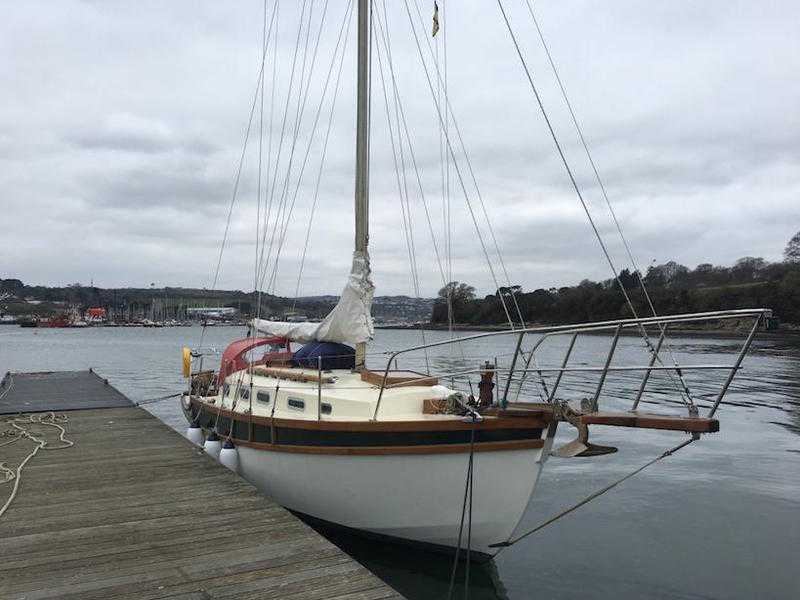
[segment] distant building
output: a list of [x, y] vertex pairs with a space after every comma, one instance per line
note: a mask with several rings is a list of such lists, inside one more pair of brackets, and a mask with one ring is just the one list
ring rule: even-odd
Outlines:
[[236, 316], [238, 312], [236, 308], [230, 307], [193, 307], [186, 309], [187, 316], [190, 318], [207, 319], [223, 319]]

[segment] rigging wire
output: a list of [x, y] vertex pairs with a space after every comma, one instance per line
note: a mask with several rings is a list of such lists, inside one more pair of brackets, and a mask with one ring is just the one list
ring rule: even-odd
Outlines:
[[612, 259], [605, 243], [591, 214], [562, 148], [535, 84], [530, 70], [524, 57], [501, 0], [497, 0], [504, 22], [509, 33], [525, 73], [549, 132], [567, 174], [590, 224], [597, 240], [617, 281], [634, 318], [638, 318], [637, 312], [625, 289], [620, 280], [617, 269]]
[[[448, 105], [445, 105], [445, 115], [444, 130], [439, 130], [440, 167], [441, 171], [443, 219], [443, 224], [447, 269], [447, 283], [453, 282], [452, 243], [452, 212], [450, 188], [450, 155], [444, 149], [443, 137], [449, 129], [450, 115]], [[449, 23], [446, 13], [446, 0], [442, 0], [441, 15], [439, 19], [441, 36], [435, 40], [435, 64], [439, 64], [439, 48], [441, 39], [442, 54], [444, 69], [444, 78], [437, 78], [437, 100], [441, 106], [441, 96], [448, 98], [447, 56], [447, 33], [449, 29]], [[445, 285], [448, 316], [448, 336], [452, 339], [454, 332], [454, 320], [453, 289], [451, 285]], [[426, 41], [430, 46], [430, 40], [425, 36]], [[450, 347], [451, 355], [454, 348]]]
[[[474, 187], [481, 207], [481, 211], [486, 223], [498, 261], [509, 288], [513, 285], [510, 277], [489, 215], [472, 164], [470, 157], [446, 90], [447, 82], [446, 61], [444, 67], [444, 76], [440, 72], [438, 66], [438, 59], [434, 59], [434, 65], [436, 69], [437, 83], [443, 80], [445, 90], [443, 108], [448, 117], [448, 125], [451, 120], [456, 139], [464, 157], [471, 182]], [[511, 295], [515, 306], [515, 310], [522, 326], [524, 326], [524, 320], [515, 295]], [[418, 20], [422, 23], [423, 19], [417, 0], [414, 0]], [[428, 50], [431, 55], [435, 54], [427, 37], [425, 37]], [[441, 29], [446, 34], [446, 20]], [[512, 319], [509, 323], [512, 330], [515, 326]], [[499, 293], [499, 285], [495, 282]]]
[[[386, 82], [381, 51], [381, 40], [385, 47], [387, 64], [390, 59], [390, 41], [387, 17], [385, 30], [381, 23], [377, 5], [375, 5], [374, 16], [380, 35], [376, 49], [381, 85], [385, 102], [387, 122], [397, 185], [400, 199], [401, 215], [410, 271], [412, 286], [415, 297], [421, 298], [418, 267], [416, 259], [416, 250], [413, 232], [413, 222], [411, 204], [409, 199], [405, 160], [404, 146], [401, 129], [401, 121], [397, 88], [393, 84], [392, 101], [397, 131], [397, 148], [395, 144], [394, 131], [390, 106], [390, 99], [386, 86]], [[424, 352], [426, 371], [430, 372], [429, 354], [426, 346]], [[427, 344], [424, 326], [420, 325], [420, 331], [423, 347]], [[384, 0], [383, 7], [384, 15], [387, 11]], [[398, 166], [398, 153], [400, 162]]]
[[[532, 0], [525, 0], [527, 8], [532, 20], [565, 104], [593, 172], [602, 196], [636, 275], [644, 296], [653, 316], [658, 317], [657, 312], [644, 280], [641, 271], [626, 237], [607, 193], [606, 187], [590, 150], [582, 129], [573, 108], [542, 30], [533, 10]], [[665, 336], [665, 346], [677, 370], [679, 365], [666, 336], [666, 329], [663, 324], [659, 324], [660, 333]], [[680, 372], [676, 371], [691, 405], [692, 398], [688, 391], [688, 387]], [[672, 378], [672, 373], [668, 372], [669, 377]]]
[[[599, 244], [603, 252], [628, 306], [634, 318], [639, 319], [638, 314], [621, 280], [618, 272], [605, 243], [589, 210], [586, 202], [581, 192], [571, 168], [553, 127], [533, 79], [532, 74], [525, 59], [504, 7], [501, 0], [496, 1], [528, 81], [533, 92], [542, 115], [562, 163]], [[655, 350], [644, 326], [639, 325], [639, 329], [643, 339], [649, 351], [655, 355]], [[691, 395], [681, 375], [680, 377], [683, 387], [684, 401], [691, 407]]]
[[[525, 328], [525, 321], [508, 270], [478, 183], [472, 163], [457, 120], [454, 115], [447, 91], [446, 34], [447, 28], [447, 23], [444, 19], [442, 30], [445, 42], [444, 53], [445, 60], [444, 67], [444, 108], [447, 120], [444, 127], [449, 128], [449, 122], [452, 120], [454, 130], [479, 202], [482, 214], [487, 226], [493, 246], [499, 262], [520, 326]], [[438, 60], [438, 40], [435, 51], [431, 46], [431, 42], [425, 37], [427, 47], [429, 52], [434, 58], [437, 80], [437, 94], [442, 84], [442, 76], [439, 69]], [[509, 312], [504, 299], [503, 292], [492, 272], [498, 298], [506, 314], [510, 329], [515, 329], [515, 323]], [[543, 400], [549, 397], [546, 383], [541, 373], [537, 370], [537, 393]], [[448, 285], [447, 289], [448, 315], [448, 328], [451, 332], [452, 338], [453, 318], [451, 289]], [[450, 156], [448, 152], [447, 157], [447, 203], [449, 216], [449, 162]], [[531, 353], [526, 356], [523, 348], [522, 353], [528, 363], [537, 364], [535, 354]], [[446, 237], [448, 260], [452, 259], [449, 233]], [[418, 19], [422, 24], [423, 18], [417, 0], [414, 1]], [[448, 281], [452, 281], [452, 266], [449, 262], [449, 270]], [[527, 371], [523, 376], [523, 381], [527, 376]], [[487, 255], [490, 270], [492, 269]], [[445, 135], [450, 131], [446, 128]], [[442, 132], [440, 129], [440, 141]], [[444, 2], [442, 7], [444, 11]]]
[[[457, 180], [461, 189], [486, 261], [488, 268], [496, 289], [500, 287], [488, 251], [487, 247], [471, 202], [464, 178], [455, 155], [454, 149], [448, 132], [445, 128], [441, 106], [436, 101], [435, 89], [424, 56], [417, 31], [408, 4], [408, 0], [404, 0], [404, 4], [417, 49], [418, 54], [424, 70], [429, 90], [433, 99], [440, 128], [444, 131], [444, 136], [447, 148], [452, 158]], [[510, 323], [513, 322], [505, 302], [500, 295], [502, 306]], [[436, 72], [438, 77], [439, 71], [437, 66]]]
[[[443, 287], [447, 282], [446, 274], [443, 264], [440, 250], [436, 235], [434, 231], [431, 215], [426, 198], [418, 164], [416, 158], [403, 104], [397, 83], [391, 51], [390, 45], [387, 49], [387, 62], [392, 83], [393, 93], [398, 109], [412, 166], [414, 170], [420, 201], [423, 207], [432, 243], [436, 261], [441, 278]], [[378, 29], [382, 31], [380, 19], [376, 14], [376, 20], [378, 23]]]
[[266, 55], [265, 49], [267, 44], [266, 34], [267, 28], [267, 0], [264, 0], [263, 5], [262, 46], [260, 77], [260, 98], [259, 121], [258, 163], [257, 172], [257, 194], [256, 192], [257, 203], [254, 272], [254, 290], [258, 290], [258, 264], [262, 198], [261, 194], [262, 178], [263, 153], [264, 131], [263, 123], [264, 109], [264, 85], [265, 79], [264, 75]]
[[[300, 75], [301, 80], [297, 95], [297, 107], [292, 135], [292, 140], [286, 175], [273, 225], [270, 241], [270, 248], [262, 265], [261, 282], [257, 289], [262, 288], [276, 235], [281, 225], [281, 231], [273, 263], [273, 269], [267, 290], [274, 283], [280, 251], [284, 243], [289, 220], [297, 197], [303, 174], [308, 159], [319, 120], [325, 100], [329, 82], [334, 68], [345, 25], [349, 23], [349, 3], [344, 15], [338, 38], [315, 117], [293, 197], [290, 211], [286, 214], [285, 219], [280, 218], [284, 212], [292, 170], [292, 162], [298, 140], [301, 120], [309, 94], [311, 79], [316, 61], [329, 1], [325, 1], [319, 23], [312, 57], [308, 73], [308, 84], [303, 88], [303, 82], [308, 51], [308, 44], [312, 27], [313, 0], [308, 12], [305, 40]], [[236, 406], [245, 371], [242, 370], [238, 378], [232, 402]], [[287, 105], [284, 111], [284, 118], [288, 113], [288, 106], [291, 96], [291, 83], [287, 96]], [[305, 11], [303, 6], [300, 22], [302, 31]], [[280, 159], [276, 159], [275, 174], [276, 178]], [[296, 41], [296, 51], [299, 45], [300, 34]], [[250, 385], [252, 388], [252, 372]]]
[[[285, 244], [286, 237], [299, 193], [303, 177], [310, 153], [329, 84], [335, 65], [335, 59], [346, 23], [349, 32], [349, 19], [346, 9], [344, 19], [341, 25], [336, 47], [328, 71], [319, 105], [315, 115], [308, 142], [292, 196], [291, 202], [281, 225], [281, 232], [269, 285], [273, 288], [276, 284], [278, 263]], [[319, 41], [318, 37], [312, 62], [315, 64]], [[302, 104], [306, 104], [308, 87]], [[318, 36], [322, 33], [322, 28], [319, 29]], [[338, 76], [336, 84], [338, 85]]]
[[[285, 246], [285, 242], [292, 215], [295, 207], [303, 177], [315, 136], [333, 72], [336, 65], [336, 56], [343, 39], [346, 45], [345, 27], [349, 33], [350, 14], [345, 11], [333, 55], [328, 70], [319, 103], [309, 135], [309, 139], [298, 175], [291, 202], [283, 220], [279, 242], [273, 264], [273, 269], [268, 287], [274, 288], [276, 283], [278, 264], [282, 250]], [[335, 95], [338, 91], [339, 76], [337, 77]], [[313, 63], [316, 59], [317, 48], [315, 48]], [[327, 131], [330, 132], [330, 120]], [[320, 26], [319, 34], [323, 30]], [[342, 61], [345, 56], [342, 52]]]
[[[275, 164], [269, 188], [268, 209], [268, 220], [272, 209], [279, 168], [281, 160], [286, 131], [286, 125], [288, 121], [288, 115], [296, 72], [297, 58], [300, 46], [300, 40], [302, 36], [303, 24], [307, 0], [303, 0], [300, 16], [300, 26], [296, 37], [295, 42], [286, 97], [286, 101], [283, 109], [283, 116], [281, 120], [281, 128], [276, 153]], [[264, 275], [268, 259], [265, 259], [264, 252], [266, 248], [266, 242], [265, 238], [262, 242], [260, 263], [261, 261], [261, 270], [259, 284], [259, 290], [263, 285]], [[274, 233], [270, 238], [268, 257], [271, 252], [274, 239]], [[265, 226], [264, 233], [265, 237], [267, 228]], [[277, 54], [275, 59], [277, 63]]]
[[522, 534], [503, 542], [489, 544], [489, 548], [505, 548], [513, 545], [525, 538], [537, 532], [609, 491], [652, 465], [677, 452], [697, 439], [693, 437], [664, 452], [628, 474], [595, 492], [591, 494], [582, 500], [564, 510], [530, 530]]
[[[299, 133], [300, 122], [305, 105], [303, 98], [303, 82], [312, 22], [314, 1], [311, 0], [307, 17], [305, 11], [306, 2], [304, 0], [303, 9], [300, 16], [300, 25], [296, 41], [295, 58], [300, 48], [300, 41], [303, 36], [303, 31], [306, 31], [305, 39], [302, 45], [302, 57], [298, 79], [296, 108], [294, 114], [294, 124], [290, 129], [289, 136], [291, 140], [286, 168], [286, 174], [280, 187], [280, 192], [266, 260], [263, 266], [261, 283], [263, 286], [273, 248], [280, 238], [276, 236], [285, 213], [288, 187]], [[293, 58], [292, 74], [289, 85], [284, 113], [284, 121], [282, 125], [282, 132], [288, 122], [289, 108], [291, 104], [296, 68], [296, 62]], [[278, 168], [280, 164], [276, 163], [274, 183], [277, 183]], [[267, 291], [270, 291], [271, 277], [267, 285]], [[304, 17], [308, 19], [304, 27]]]
[[[262, 59], [257, 80], [256, 89], [254, 95], [249, 114], [248, 121], [236, 172], [223, 235], [221, 243], [212, 283], [210, 290], [215, 290], [217, 285], [223, 256], [229, 233], [232, 215], [237, 199], [242, 170], [249, 140], [256, 106], [259, 95], [260, 80], [263, 74], [264, 62]], [[199, 347], [203, 344], [206, 328], [205, 323], [201, 332]]]
[[[260, 227], [261, 223], [263, 150], [264, 134], [264, 99], [265, 77], [265, 63], [269, 45], [269, 40], [267, 32], [267, 0], [263, 2], [262, 48], [260, 75], [259, 141], [258, 146], [257, 189], [257, 204], [254, 273], [254, 290], [257, 290], [257, 316], [260, 316], [261, 300], [261, 294], [258, 284]], [[253, 366], [251, 361], [247, 370], [250, 378], [250, 386], [252, 391]], [[277, 0], [273, 13], [273, 17], [270, 23], [270, 35], [272, 28], [272, 24], [276, 21], [277, 7]], [[243, 370], [239, 376], [237, 384], [237, 396], [244, 374]], [[245, 336], [250, 337], [253, 332], [249, 326], [245, 324]], [[277, 48], [272, 62], [276, 63], [277, 55]], [[270, 131], [270, 146], [271, 144], [271, 129]]]
[[[310, 133], [309, 138], [291, 198], [291, 202], [288, 202], [291, 177], [291, 164], [288, 169], [282, 194], [280, 230], [274, 256], [272, 269], [267, 285], [268, 289], [274, 290], [277, 280], [277, 272], [279, 260], [284, 247], [287, 233], [298, 195], [302, 180], [313, 143], [327, 90], [335, 64], [335, 53], [329, 67], [323, 91]], [[302, 101], [298, 98], [300, 105], [294, 136], [291, 156], [294, 157], [295, 147], [299, 138], [300, 119], [305, 110], [309, 95], [310, 83], [310, 77], [315, 67], [324, 20], [327, 9], [327, 1], [326, 1], [315, 44], [309, 72], [309, 82], [302, 95]], [[337, 40], [337, 51], [346, 21], [346, 13]]]
[[312, 226], [318, 202], [321, 181], [328, 145], [329, 138], [332, 127], [336, 102], [338, 95], [340, 80], [343, 69], [347, 46], [349, 38], [349, 31], [352, 20], [353, 6], [352, 0], [349, 1], [345, 12], [350, 14], [346, 18], [348, 24], [344, 36], [344, 42], [338, 70], [334, 87], [334, 91], [330, 111], [327, 129], [325, 135], [321, 153], [320, 165], [317, 176], [311, 210], [302, 253], [292, 306], [292, 311], [294, 311], [298, 297], [309, 243]]
[[[277, 75], [277, 53], [279, 13], [280, 0], [275, 0], [273, 11], [275, 27], [275, 33], [273, 45], [272, 70], [272, 80], [270, 90], [269, 124], [268, 148], [266, 169], [267, 179], [264, 191], [264, 202], [266, 203], [269, 192], [269, 174], [271, 170], [274, 114], [275, 94]], [[256, 240], [255, 278], [254, 287], [257, 293], [256, 319], [261, 318], [262, 291], [258, 280], [261, 263], [261, 253], [259, 248], [264, 246], [270, 211], [265, 207], [263, 218], [263, 232]], [[263, 122], [264, 79], [262, 67], [261, 103], [261, 121]], [[259, 190], [261, 182], [261, 162], [259, 158]], [[264, 39], [265, 51], [269, 44], [269, 39]], [[259, 192], [259, 209], [262, 202]], [[261, 155], [261, 146], [258, 153]]]
[[[252, 123], [253, 111], [255, 106], [255, 102], [260, 90], [261, 92], [262, 100], [260, 122], [263, 122], [263, 78], [265, 66], [265, 58], [268, 48], [268, 41], [266, 38], [263, 45], [261, 66], [259, 74], [259, 84], [257, 87], [256, 96], [251, 112], [250, 119]], [[236, 384], [236, 388], [232, 402], [232, 406], [235, 406], [239, 396], [239, 392], [246, 371], [250, 373], [251, 385], [252, 387], [252, 369], [240, 371]], [[256, 275], [256, 289], [259, 290], [258, 301], [258, 310], [260, 313], [261, 298], [260, 289], [262, 288], [258, 284], [258, 273]], [[300, 19], [301, 26], [298, 35], [298, 41], [302, 30], [302, 18], [305, 11], [305, 0], [304, 1], [303, 8]], [[277, 38], [276, 41], [274, 61], [274, 65], [277, 61]], [[261, 160], [259, 156], [259, 188], [260, 186], [260, 178]], [[273, 13], [273, 20], [274, 22], [277, 11], [277, 0], [276, 2], [276, 7]], [[290, 85], [289, 95], [287, 95], [287, 109], [292, 87]], [[309, 11], [309, 28], [310, 26], [311, 8]], [[252, 333], [248, 326], [247, 331], [248, 336]], [[271, 209], [272, 201], [272, 197], [270, 197], [269, 206]], [[258, 272], [258, 260], [256, 262], [256, 271]], [[276, 163], [276, 171], [278, 167], [279, 157]], [[260, 253], [263, 257], [263, 245]], [[242, 166], [240, 162], [239, 168], [240, 172]], [[243, 157], [246, 149], [246, 144], [243, 153]], [[205, 325], [202, 332], [205, 333]], [[217, 415], [217, 422], [219, 418], [219, 415]], [[215, 431], [217, 424], [215, 421]], [[260, 194], [259, 196], [259, 205], [260, 203]], [[258, 238], [256, 244], [258, 247]], [[297, 47], [296, 45], [295, 51], [297, 51]], [[248, 135], [249, 133], [249, 125], [248, 127]], [[262, 151], [260, 147], [258, 151]], [[272, 189], [274, 190], [274, 185]], [[232, 211], [233, 206], [231, 206]]]
[[[267, 168], [267, 186], [264, 192], [266, 202], [271, 196], [269, 181], [269, 174], [271, 170], [273, 142], [275, 98], [277, 85], [278, 43], [279, 0], [276, 0], [275, 10], [276, 34], [274, 37], [273, 48], [272, 80], [270, 94], [269, 134]], [[262, 229], [261, 244], [261, 250], [256, 262], [257, 273], [260, 273], [263, 256], [263, 249], [266, 244], [266, 236], [270, 219], [272, 204], [270, 200], [264, 213], [264, 220]], [[258, 302], [256, 318], [261, 318], [261, 313], [262, 286], [259, 283], [257, 274], [256, 286]]]
[[[399, 119], [402, 123], [406, 144], [408, 146], [409, 154], [414, 171], [420, 198], [425, 214], [426, 220], [443, 286], [446, 290], [448, 281], [442, 261], [441, 255], [424, 190], [420, 173], [416, 158], [405, 112], [396, 77], [391, 50], [391, 45], [387, 43], [387, 61], [392, 84], [394, 102], [399, 114]], [[376, 12], [375, 17], [380, 32], [384, 31], [379, 16]], [[457, 343], [462, 361], [466, 359], [463, 347]], [[424, 348], [426, 364], [428, 364], [428, 349]], [[471, 393], [474, 392], [471, 381], [467, 381]], [[388, 19], [387, 17], [386, 35], [388, 40]], [[451, 384], [455, 386], [455, 380], [451, 380]], [[406, 203], [409, 194], [406, 190]], [[387, 15], [385, 7], [383, 12]], [[424, 337], [424, 329], [421, 329]]]
[[[308, 46], [312, 28], [314, 2], [312, 1], [308, 16], [308, 23], [303, 50], [300, 73], [297, 106], [292, 134], [292, 141], [286, 173], [281, 191], [280, 215], [281, 231], [283, 233], [283, 224], [286, 219], [285, 214], [291, 179], [295, 153], [300, 135], [301, 124], [309, 94], [308, 94], [315, 65], [325, 17], [329, 1], [325, 0], [322, 15], [316, 37], [312, 59], [307, 79], [305, 75], [308, 58]], [[276, 257], [282, 243], [279, 237], [279, 244], [276, 250]], [[277, 257], [274, 261], [273, 272], [277, 267]], [[271, 285], [268, 283], [268, 290]]]

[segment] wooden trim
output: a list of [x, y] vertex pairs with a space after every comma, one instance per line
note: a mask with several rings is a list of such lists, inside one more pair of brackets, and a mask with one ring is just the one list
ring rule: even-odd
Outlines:
[[538, 417], [550, 421], [553, 417], [553, 405], [545, 403], [509, 402], [506, 408], [502, 408], [495, 406], [488, 407], [481, 412], [482, 416], [491, 415], [501, 417], [517, 417], [529, 419]]
[[[426, 386], [431, 386], [438, 385], [438, 378], [413, 371], [389, 371], [386, 380], [386, 387]], [[364, 370], [361, 373], [361, 380], [375, 386], [381, 386], [384, 382], [384, 372]]]
[[[435, 445], [352, 447], [334, 446], [308, 446], [275, 444], [251, 442], [232, 438], [237, 445], [268, 451], [309, 454], [346, 455], [406, 455], [468, 453], [470, 449], [470, 444], [447, 444]], [[532, 440], [518, 440], [502, 442], [491, 442], [475, 443], [473, 448], [476, 453], [481, 452], [506, 451], [543, 448], [544, 440], [538, 438]]]
[[[700, 417], [694, 417], [632, 412], [611, 412], [601, 411], [595, 413], [585, 414], [580, 417], [581, 423], [585, 425], [598, 425], [648, 429], [708, 433], [719, 432], [719, 420]], [[520, 420], [536, 420], [548, 422], [553, 420], [553, 405], [542, 403], [528, 403], [518, 402], [509, 404], [506, 409], [492, 407], [484, 410], [482, 414], [486, 416], [495, 415], [499, 418], [510, 418], [515, 417]]]
[[704, 433], [719, 432], [719, 420], [699, 417], [686, 417], [628, 412], [630, 413], [598, 412], [581, 416], [581, 423], [587, 425], [602, 425], [639, 428]]
[[[205, 403], [193, 398], [192, 402], [193, 406], [201, 405], [203, 409], [216, 414], [221, 411], [221, 416], [260, 425], [272, 425], [291, 428], [313, 430], [359, 432], [395, 431], [399, 432], [420, 431], [440, 431], [469, 430], [473, 428], [473, 424], [464, 422], [459, 419], [429, 419], [413, 421], [324, 421], [275, 418], [251, 415], [220, 408], [212, 404]], [[551, 420], [535, 417], [500, 417], [486, 417], [474, 427], [478, 430], [487, 429], [540, 429], [546, 427]]]
[[260, 365], [252, 368], [253, 374], [268, 377], [306, 383], [319, 383], [320, 381], [325, 384], [331, 384], [337, 380], [334, 376], [325, 374], [321, 375], [316, 372], [306, 372], [301, 369], [293, 368], [280, 368], [273, 366], [268, 366]]

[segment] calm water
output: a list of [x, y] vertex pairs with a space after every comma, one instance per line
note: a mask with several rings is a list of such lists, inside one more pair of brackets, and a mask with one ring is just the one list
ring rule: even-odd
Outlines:
[[[578, 598], [800, 598], [800, 338], [764, 338], [758, 340], [719, 414], [722, 432], [706, 437], [547, 528], [508, 549], [488, 566], [471, 568], [471, 599]], [[0, 374], [8, 370], [28, 371], [94, 368], [135, 401], [176, 392], [181, 388], [179, 348], [199, 345], [200, 328], [44, 330], [0, 327]], [[681, 441], [683, 434], [597, 427], [592, 438], [597, 443], [620, 446], [617, 454], [594, 458], [549, 460], [524, 518], [522, 529], [535, 525]], [[411, 599], [445, 597], [451, 561], [447, 558], [336, 535], [333, 540]], [[506, 362], [513, 348], [512, 338], [493, 338], [452, 351], [440, 349], [426, 358], [421, 354], [399, 358], [400, 368], [421, 367], [426, 361], [437, 371], [475, 367], [485, 358]], [[737, 348], [733, 340], [710, 337], [672, 339], [672, 352], [684, 363], [732, 362]], [[635, 375], [610, 377], [602, 407], [610, 409], [628, 407], [639, 384]], [[669, 378], [653, 377], [646, 410], [679, 411]], [[574, 353], [574, 364], [597, 364], [603, 361], [610, 340], [599, 336], [584, 339]], [[419, 332], [378, 330], [372, 352], [418, 344]], [[560, 389], [564, 396], [578, 397], [593, 393], [595, 380], [587, 375], [565, 377]], [[174, 400], [146, 406], [153, 413], [182, 432], [186, 426]], [[618, 361], [644, 365], [647, 359], [640, 341], [629, 337], [620, 342]], [[719, 385], [723, 375], [705, 372], [688, 380], [694, 395], [703, 399]], [[241, 328], [208, 328], [203, 346], [222, 347], [243, 332]], [[567, 342], [558, 340], [552, 347], [542, 346], [540, 366], [557, 364]], [[534, 380], [522, 385], [520, 398], [538, 400], [540, 385]], [[571, 440], [571, 427], [561, 427], [558, 440]], [[383, 365], [384, 355], [370, 356], [370, 366]], [[442, 339], [444, 333], [427, 333], [427, 340]], [[461, 507], [453, 507], [454, 520]]]

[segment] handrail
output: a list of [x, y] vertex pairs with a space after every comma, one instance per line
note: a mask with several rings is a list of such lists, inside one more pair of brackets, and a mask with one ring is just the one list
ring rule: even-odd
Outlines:
[[439, 341], [406, 348], [396, 351], [383, 353], [390, 356], [392, 361], [397, 355], [417, 350], [444, 345], [458, 343], [493, 336], [545, 333], [564, 333], [592, 331], [596, 330], [613, 329], [619, 324], [624, 328], [655, 324], [679, 322], [688, 322], [761, 316], [768, 316], [772, 314], [772, 309], [761, 308], [757, 309], [737, 309], [699, 313], [690, 313], [678, 315], [616, 320], [553, 326], [544, 326], [493, 331]]
[[[634, 403], [634, 409], [638, 405], [652, 371], [675, 371], [679, 373], [684, 370], [711, 369], [731, 370], [710, 414], [713, 415], [745, 357], [763, 317], [771, 316], [772, 310], [764, 308], [752, 309], [738, 309], [630, 319], [625, 319], [553, 326], [544, 326], [486, 332], [408, 347], [389, 353], [373, 415], [372, 420], [376, 420], [385, 389], [393, 387], [387, 383], [392, 362], [397, 362], [398, 355], [430, 348], [500, 336], [515, 335], [519, 336], [505, 383], [501, 404], [506, 403], [514, 373], [543, 372], [559, 372], [557, 383], [564, 372], [581, 371], [599, 371], [602, 377], [595, 393], [595, 400], [600, 396], [607, 373], [611, 371], [623, 371], [644, 370], [645, 374]], [[740, 319], [749, 317], [754, 318], [755, 322], [734, 365], [717, 365], [655, 366], [665, 334], [665, 325], [703, 321]], [[573, 337], [561, 368], [545, 367], [538, 366], [534, 369], [528, 369], [530, 358], [543, 342], [551, 336], [571, 333], [575, 336], [581, 333], [611, 331], [615, 332], [610, 351], [603, 367], [565, 367], [575, 342]], [[612, 367], [611, 363], [618, 339], [624, 328], [643, 327], [648, 325], [659, 325], [662, 330], [657, 346], [653, 349], [650, 364], [646, 366], [622, 367]], [[537, 334], [542, 336], [534, 345], [523, 369], [515, 369], [518, 356], [521, 351], [524, 335]], [[467, 370], [439, 376], [462, 375], [478, 372], [478, 370]], [[550, 401], [554, 396], [554, 391], [547, 395]], [[495, 365], [496, 372], [506, 372]]]
[[320, 354], [317, 361], [318, 376], [317, 381], [318, 385], [317, 386], [317, 421], [321, 420], [322, 389], [322, 357]]
[[615, 331], [607, 357], [592, 401], [594, 406], [597, 406], [611, 363], [614, 353], [616, 349], [622, 327], [622, 325], [618, 325]]
[[[525, 335], [525, 333], [520, 333], [517, 342], [511, 365], [503, 394], [503, 398], [501, 404], [504, 408], [507, 404], [507, 398], [511, 383], [512, 376]], [[531, 351], [531, 356], [533, 355], [533, 351]], [[497, 366], [495, 361], [495, 367]]]
[[[649, 365], [653, 366], [658, 359], [659, 352], [663, 343], [666, 338], [666, 325], [661, 328], [661, 334], [657, 343], [652, 352]], [[647, 371], [644, 376], [641, 383], [632, 407], [632, 410], [636, 410], [644, 392], [650, 376], [651, 371]]]
[[[652, 366], [648, 365], [636, 365], [634, 366], [585, 366], [577, 367], [537, 366], [536, 368], [516, 369], [515, 373], [529, 373], [534, 372], [561, 373], [578, 372], [591, 373], [616, 372], [645, 371], [673, 371], [677, 368], [673, 365]], [[727, 370], [736, 369], [735, 365], [725, 364], [693, 364], [678, 366], [682, 371], [701, 370]], [[434, 377], [441, 378], [452, 377], [482, 373], [484, 368], [471, 368], [467, 369], [439, 374]], [[387, 384], [384, 389], [392, 389], [409, 386], [412, 382], [404, 381], [399, 383]], [[505, 373], [510, 373], [510, 368], [502, 369], [494, 368], [494, 372]], [[431, 379], [426, 376], [419, 379]]]
[[756, 320], [746, 340], [741, 349], [734, 366], [720, 391], [716, 400], [708, 415], [709, 418], [713, 417], [730, 385], [750, 346], [760, 323], [762, 317], [756, 318]]
[[561, 369], [558, 373], [554, 384], [547, 399], [551, 403], [554, 401], [556, 392], [560, 384], [564, 371], [567, 367], [569, 359], [578, 337], [578, 332], [573, 334], [566, 352], [562, 360]]

